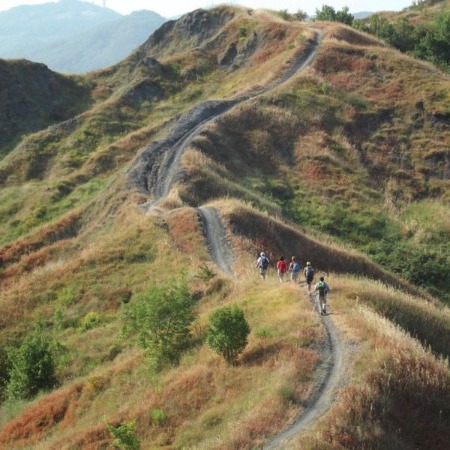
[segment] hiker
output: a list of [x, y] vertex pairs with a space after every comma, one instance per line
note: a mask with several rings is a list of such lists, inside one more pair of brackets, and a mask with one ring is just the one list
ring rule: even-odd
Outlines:
[[306, 281], [308, 292], [311, 292], [311, 285], [314, 278], [314, 270], [309, 261], [308, 263], [307, 261], [306, 266], [304, 269], [304, 274]]
[[295, 283], [297, 283], [298, 277], [300, 270], [300, 265], [295, 256], [292, 256], [291, 261], [289, 265], [289, 270], [291, 274], [291, 281]]
[[277, 264], [278, 277], [280, 282], [283, 282], [286, 271], [287, 270], [284, 256], [281, 256], [278, 261]]
[[326, 315], [326, 314], [327, 295], [330, 290], [329, 285], [324, 281], [324, 277], [322, 276], [321, 276], [318, 283], [317, 282], [314, 288], [315, 293], [317, 291], [319, 295], [319, 304], [320, 310], [322, 315]]
[[261, 278], [265, 279], [269, 265], [269, 260], [265, 254], [264, 252], [261, 252], [259, 257], [256, 262], [256, 267], [259, 267], [260, 271]]

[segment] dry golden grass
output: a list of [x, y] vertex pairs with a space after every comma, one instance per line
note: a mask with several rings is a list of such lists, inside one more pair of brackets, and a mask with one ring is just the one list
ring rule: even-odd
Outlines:
[[[316, 436], [307, 436], [303, 448], [401, 448], [411, 441], [419, 448], [429, 443], [440, 450], [448, 439], [449, 424], [438, 414], [439, 408], [448, 415], [448, 366], [369, 308], [402, 327], [437, 354], [449, 355], [449, 310], [384, 286], [388, 284], [418, 295], [420, 291], [386, 272], [359, 253], [307, 235], [283, 220], [277, 194], [304, 180], [334, 195], [361, 195], [347, 186], [364, 178], [356, 145], [367, 145], [365, 155], [383, 168], [391, 147], [395, 149], [402, 119], [413, 119], [415, 104], [423, 100], [425, 112], [438, 115], [447, 109], [448, 85], [430, 66], [397, 54], [372, 38], [338, 24], [320, 25], [326, 34], [313, 66], [278, 90], [234, 108], [197, 136], [182, 160], [183, 177], [158, 210], [147, 216], [135, 206], [146, 196], [127, 192], [123, 171], [83, 213], [68, 214], [55, 223], [0, 250], [4, 270], [0, 306], [0, 335], [5, 343], [20, 338], [39, 317], [63, 345], [64, 362], [58, 372], [63, 387], [24, 406], [23, 412], [0, 429], [0, 441], [12, 449], [106, 449], [111, 438], [105, 424], [135, 420], [143, 448], [258, 448], [293, 419], [311, 394], [325, 330], [296, 286], [278, 283], [272, 269], [263, 285], [254, 266], [256, 255], [264, 249], [274, 263], [281, 254], [311, 261], [320, 273], [331, 273], [333, 320], [360, 346], [349, 384], [340, 394], [332, 411], [318, 425]], [[304, 24], [288, 24], [264, 11], [250, 16], [246, 9], [222, 7], [216, 25], [218, 31], [199, 49], [195, 35], [161, 50], [162, 59], [179, 79], [167, 91], [168, 98], [142, 111], [125, 135], [106, 136], [75, 172], [68, 174], [68, 154], [50, 162], [46, 172], [78, 185], [98, 173], [113, 173], [126, 164], [147, 140], [164, 137], [164, 124], [200, 98], [237, 95], [274, 80], [314, 36]], [[121, 304], [146, 289], [150, 282], [162, 284], [185, 269], [197, 302], [199, 318], [193, 330], [199, 344], [183, 356], [180, 366], [156, 375], [147, 368], [143, 353], [119, 337]], [[209, 313], [224, 304], [243, 308], [252, 330], [249, 344], [235, 366], [228, 366], [201, 343]], [[210, 282], [195, 278], [205, 260], [212, 271], [218, 271], [209, 258], [195, 206], [205, 204], [219, 209], [234, 251], [236, 280], [216, 275]], [[97, 86], [95, 95], [107, 100], [79, 119], [86, 125], [102, 126], [102, 111], [108, 119], [123, 106], [119, 95], [107, 98], [131, 66], [129, 62], [120, 66], [121, 75], [109, 69], [101, 75], [111, 86]], [[420, 162], [425, 144], [429, 160], [444, 155], [445, 132], [435, 138], [430, 126], [412, 139], [413, 157]], [[235, 43], [239, 57], [232, 71], [217, 66], [221, 55]], [[97, 314], [99, 325], [86, 331], [80, 325], [89, 313]], [[393, 104], [402, 113], [390, 124], [384, 123], [384, 114]], [[43, 183], [28, 207], [52, 194]], [[25, 145], [38, 145], [49, 138], [47, 131], [29, 139]], [[59, 142], [66, 151], [74, 148], [72, 137], [62, 136]], [[27, 161], [10, 157], [7, 164], [17, 161], [19, 173], [26, 173]], [[337, 276], [340, 272], [370, 277], [381, 282]], [[380, 129], [358, 131], [373, 120]], [[263, 179], [279, 190], [266, 193]], [[151, 414], [161, 410], [167, 418], [158, 421]], [[446, 180], [432, 180], [429, 185], [445, 187]], [[399, 186], [386, 184], [387, 192]], [[426, 240], [426, 230], [416, 238]], [[406, 171], [392, 173], [405, 178]], [[417, 413], [423, 406], [425, 418]], [[129, 119], [130, 110], [121, 111]]]
[[[450, 430], [448, 422], [450, 391], [450, 374], [448, 361], [435, 358], [401, 329], [364, 306], [351, 307], [348, 300], [341, 298], [340, 288], [345, 292], [345, 279], [334, 283], [338, 289], [333, 295], [333, 312], [342, 311], [335, 319], [355, 339], [365, 341], [354, 363], [350, 385], [340, 392], [337, 403], [318, 425], [316, 434], [311, 433], [296, 441], [291, 448], [325, 449], [364, 448], [379, 449], [396, 448], [427, 448], [446, 449]], [[353, 287], [362, 283], [354, 281]]]
[[[18, 448], [39, 441], [34, 448], [97, 448], [107, 442], [108, 436], [104, 419], [117, 424], [127, 420], [136, 420], [138, 434], [144, 446], [180, 448], [193, 445], [199, 448], [243, 448], [259, 445], [264, 437], [275, 432], [296, 414], [297, 409], [308, 397], [313, 386], [313, 374], [319, 356], [314, 349], [324, 336], [318, 320], [306, 301], [299, 296], [298, 288], [287, 283], [281, 287], [277, 281], [268, 280], [265, 285], [260, 284], [255, 273], [255, 278], [237, 284], [228, 296], [232, 303], [244, 308], [252, 330], [249, 344], [235, 366], [229, 366], [204, 345], [187, 354], [180, 366], [155, 378], [149, 375], [138, 354], [131, 357], [119, 356], [110, 366], [96, 370], [86, 377], [53, 394], [66, 408], [44, 428], [47, 434], [19, 436], [8, 434], [10, 448]], [[48, 407], [53, 402], [44, 400], [36, 404], [35, 409], [28, 409], [2, 431], [17, 427], [26, 419], [30, 428], [38, 426], [40, 418], [49, 414]], [[209, 304], [222, 303], [219, 291], [217, 300], [205, 298], [201, 301], [199, 328], [203, 327], [210, 310]], [[167, 416], [167, 420], [160, 424], [151, 421], [151, 410], [162, 410]], [[77, 392], [76, 398], [70, 395], [66, 393]]]
[[234, 235], [245, 236], [249, 245], [247, 251], [251, 254], [256, 255], [261, 251], [265, 251], [274, 262], [280, 255], [297, 255], [303, 264], [310, 260], [318, 271], [326, 272], [359, 274], [371, 278], [377, 279], [389, 285], [407, 290], [418, 295], [423, 294], [413, 286], [387, 272], [363, 255], [351, 250], [339, 247], [331, 241], [319, 241], [278, 219], [262, 213], [237, 201], [223, 202], [222, 213]]
[[[61, 218], [53, 224], [46, 225], [40, 230], [32, 235], [0, 248], [0, 263], [3, 268], [13, 263], [19, 262], [23, 255], [29, 256], [33, 252], [46, 245], [52, 244], [62, 239], [73, 237], [77, 234], [79, 227], [79, 223], [81, 216], [81, 211], [72, 211]], [[3, 278], [3, 274], [0, 274], [0, 279]]]
[[413, 337], [417, 339], [427, 348], [437, 355], [450, 356], [450, 309], [436, 301], [426, 301], [392, 288], [388, 288], [380, 283], [367, 280], [345, 278], [345, 280], [339, 280], [338, 289], [342, 292], [339, 294], [355, 307], [362, 305], [370, 307], [393, 323], [399, 326]]

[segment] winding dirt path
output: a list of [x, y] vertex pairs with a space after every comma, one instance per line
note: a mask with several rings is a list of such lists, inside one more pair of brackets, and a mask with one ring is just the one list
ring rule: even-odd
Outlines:
[[[346, 346], [343, 342], [337, 329], [330, 315], [320, 316], [326, 331], [326, 336], [321, 351], [322, 360], [315, 374], [316, 379], [314, 391], [299, 413], [295, 421], [279, 434], [270, 440], [264, 446], [264, 450], [295, 448], [294, 439], [324, 414], [328, 411], [334, 400], [338, 389], [345, 381], [345, 368]], [[198, 212], [203, 224], [206, 243], [212, 259], [219, 268], [229, 275], [233, 275], [232, 266], [233, 254], [228, 244], [226, 233], [221, 220], [216, 209], [211, 207], [200, 207]], [[312, 293], [307, 297], [315, 311], [319, 313], [316, 295]]]
[[178, 119], [168, 137], [161, 141], [155, 141], [149, 144], [135, 160], [128, 171], [128, 181], [131, 187], [136, 187], [142, 192], [154, 198], [150, 201], [140, 206], [148, 212], [151, 211], [165, 199], [173, 186], [181, 176], [179, 163], [184, 152], [188, 148], [194, 137], [200, 133], [208, 124], [213, 123], [233, 107], [237, 105], [266, 93], [280, 86], [311, 64], [317, 52], [321, 37], [321, 32], [315, 29], [315, 37], [303, 52], [297, 55], [291, 62], [288, 68], [277, 79], [265, 86], [259, 88], [232, 100], [212, 100], [200, 103]]
[[[264, 450], [296, 448], [291, 441], [309, 426], [323, 415], [330, 407], [334, 400], [337, 389], [343, 384], [345, 373], [345, 347], [335, 326], [330, 316], [321, 316], [326, 332], [326, 339], [322, 351], [322, 361], [316, 373], [317, 381], [315, 390], [304, 407], [300, 412], [296, 420], [286, 429], [270, 441], [264, 446]], [[309, 298], [313, 305], [315, 310], [317, 310], [315, 294], [310, 294]]]
[[226, 233], [221, 220], [216, 209], [211, 207], [200, 207], [198, 210], [198, 214], [202, 221], [204, 233], [207, 245], [211, 258], [218, 267], [227, 274], [231, 276], [233, 275], [232, 263], [234, 258], [233, 253], [228, 244]]
[[[224, 101], [214, 100], [201, 103], [179, 118], [167, 138], [150, 143], [133, 163], [128, 173], [128, 178], [130, 185], [151, 196], [152, 200], [140, 206], [148, 212], [152, 210], [165, 199], [174, 185], [180, 178], [180, 159], [194, 138], [209, 124], [217, 120], [233, 107], [270, 91], [286, 82], [310, 64], [315, 57], [321, 36], [320, 31], [316, 31], [315, 38], [302, 54], [297, 55], [291, 63], [289, 68], [275, 81], [238, 98]], [[326, 330], [326, 337], [322, 351], [323, 358], [317, 372], [317, 381], [315, 390], [305, 406], [299, 413], [298, 418], [288, 428], [268, 442], [264, 449], [287, 448], [292, 440], [328, 410], [333, 401], [336, 390], [343, 381], [344, 367], [344, 347], [337, 330], [331, 318], [327, 316], [321, 318]], [[234, 276], [232, 266], [233, 254], [228, 244], [226, 233], [217, 210], [211, 207], [201, 207], [197, 210], [202, 223], [206, 242], [211, 258], [220, 269], [230, 276]]]

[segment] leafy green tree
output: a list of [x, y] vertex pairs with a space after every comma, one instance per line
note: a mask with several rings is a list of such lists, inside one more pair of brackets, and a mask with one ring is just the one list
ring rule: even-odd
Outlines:
[[18, 398], [29, 399], [33, 397], [41, 390], [53, 388], [57, 382], [55, 375], [55, 364], [53, 344], [46, 334], [40, 329], [32, 331], [23, 341], [18, 349], [12, 350], [10, 354], [11, 368], [9, 376], [9, 380], [6, 389], [8, 398], [14, 399]]
[[308, 14], [304, 11], [299, 9], [296, 13], [293, 14], [293, 17], [296, 19], [294, 20], [302, 21], [306, 20], [308, 18]]
[[327, 5], [322, 5], [321, 9], [316, 8], [315, 11], [315, 20], [320, 21], [335, 21], [336, 17], [336, 13], [335, 9], [331, 6]]
[[187, 287], [184, 277], [180, 282], [171, 281], [166, 285], [159, 286], [153, 285], [145, 292], [140, 295], [133, 301], [123, 306], [123, 315], [125, 324], [123, 330], [125, 335], [133, 332], [137, 333], [139, 343], [146, 351], [156, 369], [160, 369], [164, 363], [177, 364], [182, 354], [192, 343], [191, 326], [195, 319], [194, 310], [194, 300]]
[[242, 310], [236, 307], [225, 307], [215, 311], [210, 317], [207, 329], [206, 340], [207, 344], [217, 353], [221, 355], [229, 363], [233, 363], [239, 354], [243, 351], [247, 344], [247, 339], [250, 332], [250, 328], [246, 320]]
[[400, 20], [396, 21], [393, 25], [391, 29], [391, 34], [387, 36], [387, 41], [396, 48], [401, 51], [405, 53], [413, 50], [417, 42], [416, 29], [413, 24], [411, 24], [407, 18], [401, 18]]
[[438, 16], [427, 28], [416, 47], [414, 53], [416, 56], [429, 61], [447, 70], [450, 68], [450, 12], [447, 11]]
[[140, 441], [135, 434], [136, 423], [133, 421], [129, 422], [125, 422], [116, 426], [108, 423], [107, 424], [108, 429], [114, 438], [111, 442], [111, 446], [116, 449], [123, 450], [139, 450], [141, 447]]
[[336, 12], [336, 21], [351, 26], [354, 20], [354, 16], [353, 15], [349, 13], [349, 8], [344, 6], [341, 10]]
[[[410, 22], [407, 18], [402, 18], [394, 22], [390, 22], [384, 17], [375, 14], [370, 17], [368, 21], [355, 21], [354, 27], [377, 36], [402, 52], [409, 53], [418, 58], [429, 61], [444, 70], [450, 71], [450, 13], [449, 11], [440, 14], [432, 20], [426, 23], [416, 26]], [[330, 14], [329, 10], [325, 11]]]
[[320, 21], [325, 21], [340, 22], [351, 26], [354, 20], [354, 16], [349, 13], [349, 7], [343, 7], [340, 11], [336, 12], [336, 11], [332, 6], [326, 5], [322, 5], [321, 9], [316, 8], [315, 13], [315, 20]]

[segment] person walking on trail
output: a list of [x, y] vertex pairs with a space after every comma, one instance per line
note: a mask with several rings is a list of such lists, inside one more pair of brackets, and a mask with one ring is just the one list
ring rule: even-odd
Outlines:
[[304, 273], [308, 292], [311, 292], [311, 285], [314, 278], [314, 270], [309, 261], [308, 263], [307, 261], [306, 266], [304, 269]]
[[298, 277], [300, 270], [301, 270], [300, 265], [295, 256], [292, 256], [291, 261], [289, 265], [289, 271], [291, 274], [291, 281], [295, 283], [297, 283]]
[[325, 281], [323, 276], [319, 277], [319, 282], [315, 284], [314, 291], [319, 293], [318, 294], [319, 298], [319, 303], [320, 311], [322, 315], [326, 315], [327, 297], [328, 292], [330, 291], [330, 287], [329, 286]]
[[270, 262], [264, 252], [261, 252], [259, 257], [256, 262], [256, 267], [260, 268], [260, 272], [261, 278], [265, 279], [269, 265]]
[[278, 277], [280, 282], [282, 282], [284, 281], [284, 277], [287, 270], [287, 269], [284, 256], [281, 256], [278, 261], [277, 264]]

